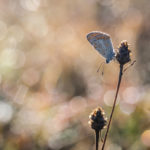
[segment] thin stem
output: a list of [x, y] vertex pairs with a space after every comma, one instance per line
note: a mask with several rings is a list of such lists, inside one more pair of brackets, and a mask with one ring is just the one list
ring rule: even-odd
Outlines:
[[116, 93], [113, 105], [111, 113], [108, 124], [106, 132], [104, 139], [103, 146], [102, 144], [102, 149], [100, 150], [104, 150], [105, 145], [107, 138], [107, 137], [109, 130], [113, 115], [115, 108], [117, 98], [119, 90], [122, 77], [123, 73], [122, 74], [123, 70], [123, 65], [120, 65], [120, 70], [118, 82]]
[[102, 135], [100, 130], [100, 136], [102, 144], [103, 142], [103, 140]]
[[99, 138], [99, 130], [95, 130], [96, 134], [96, 150], [98, 150]]

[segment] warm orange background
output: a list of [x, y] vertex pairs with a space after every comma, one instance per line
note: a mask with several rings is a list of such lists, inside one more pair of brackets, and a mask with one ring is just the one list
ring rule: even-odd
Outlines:
[[88, 116], [95, 107], [100, 106], [105, 110], [107, 118], [110, 113], [118, 78], [119, 65], [115, 60], [104, 66], [104, 75], [101, 74], [102, 69], [97, 74], [97, 70], [100, 64], [105, 61], [86, 39], [86, 34], [94, 30], [101, 31], [110, 34], [112, 39], [115, 51], [122, 40], [127, 40], [130, 45], [129, 47], [132, 51], [132, 61], [136, 59], [137, 63], [125, 72], [122, 81], [116, 109], [111, 129], [107, 143], [106, 150], [148, 150], [150, 147], [150, 132], [150, 96], [149, 92], [150, 74], [150, 18], [150, 0], [144, 0], [73, 0], [0, 0], [0, 149], [6, 150], [89, 150], [95, 149], [94, 140], [94, 131], [88, 127]]

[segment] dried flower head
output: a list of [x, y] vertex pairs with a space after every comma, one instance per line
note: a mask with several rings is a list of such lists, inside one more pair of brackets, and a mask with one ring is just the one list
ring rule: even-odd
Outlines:
[[89, 119], [90, 119], [89, 123], [92, 129], [97, 130], [95, 131], [100, 131], [101, 130], [106, 126], [107, 122], [107, 118], [103, 116], [105, 115], [105, 113], [103, 109], [100, 107], [97, 108], [90, 114]]
[[119, 47], [119, 51], [117, 53], [116, 57], [117, 61], [121, 64], [119, 65], [123, 65], [127, 63], [131, 60], [130, 57], [130, 52], [132, 52], [128, 49], [128, 45], [127, 41], [122, 41]]

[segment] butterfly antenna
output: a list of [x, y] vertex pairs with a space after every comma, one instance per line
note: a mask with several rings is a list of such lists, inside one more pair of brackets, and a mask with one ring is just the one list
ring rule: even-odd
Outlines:
[[127, 69], [128, 69], [135, 64], [136, 60], [134, 60], [130, 65], [123, 70], [124, 73]]
[[99, 67], [97, 71], [98, 73], [102, 66], [102, 76], [104, 73], [104, 66], [105, 62], [102, 62]]

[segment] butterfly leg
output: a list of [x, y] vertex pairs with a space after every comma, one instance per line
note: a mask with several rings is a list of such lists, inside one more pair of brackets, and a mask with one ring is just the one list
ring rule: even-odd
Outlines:
[[102, 77], [104, 73], [104, 66], [105, 62], [102, 62], [99, 67], [97, 71], [98, 73], [101, 68], [102, 68]]

